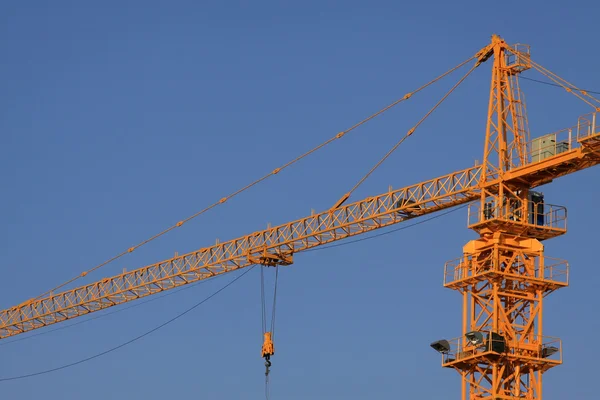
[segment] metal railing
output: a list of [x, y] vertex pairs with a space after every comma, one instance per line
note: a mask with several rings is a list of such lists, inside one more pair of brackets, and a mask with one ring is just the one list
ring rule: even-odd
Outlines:
[[468, 208], [468, 227], [490, 220], [498, 220], [518, 222], [538, 227], [566, 230], [567, 211], [564, 206], [555, 205], [547, 203], [537, 203], [529, 200], [528, 214], [526, 218], [523, 218], [524, 213], [521, 199], [511, 199], [502, 204], [492, 197], [489, 201], [485, 202], [483, 210], [480, 203], [471, 203]]
[[573, 133], [575, 129], [571, 128], [566, 128], [531, 140], [527, 145], [528, 155], [528, 159], [530, 163], [534, 163], [570, 150], [577, 147], [576, 137]]
[[[444, 286], [449, 285], [459, 281], [464, 280], [492, 272], [507, 273], [516, 277], [531, 278], [547, 282], [562, 284], [568, 284], [569, 278], [569, 265], [567, 261], [560, 259], [546, 256], [540, 257], [531, 256], [526, 259], [518, 255], [514, 260], [513, 265], [506, 266], [501, 264], [490, 254], [487, 258], [475, 260], [470, 256], [465, 256], [446, 262], [444, 268]], [[501, 251], [504, 248], [500, 246]]]
[[[525, 144], [525, 157], [527, 160], [527, 164], [539, 162], [545, 159], [574, 149], [580, 147], [580, 142], [587, 138], [600, 134], [600, 120], [598, 117], [598, 112], [592, 112], [579, 117], [576, 125], [532, 139]], [[519, 159], [519, 153], [517, 148], [510, 149], [510, 166], [515, 167], [520, 166]]]
[[593, 136], [600, 133], [600, 122], [597, 117], [598, 112], [592, 112], [579, 117], [577, 127], [577, 140], [579, 141], [591, 136]]
[[456, 338], [448, 341], [450, 349], [441, 355], [443, 364], [462, 360], [479, 355], [483, 353], [491, 352], [503, 355], [521, 356], [539, 360], [548, 360], [559, 363], [562, 362], [562, 341], [558, 338], [535, 335], [530, 335], [529, 340], [520, 340], [508, 341], [501, 335], [491, 332], [481, 332], [482, 336], [482, 340], [476, 341], [472, 341], [464, 337]]
[[536, 276], [546, 281], [559, 282], [557, 283], [569, 284], [569, 265], [567, 261], [561, 259], [550, 257], [545, 256], [543, 266], [536, 266]]
[[512, 46], [513, 51], [507, 51], [505, 54], [506, 66], [509, 68], [516, 68], [520, 71], [526, 70], [531, 68], [530, 45], [518, 43]]

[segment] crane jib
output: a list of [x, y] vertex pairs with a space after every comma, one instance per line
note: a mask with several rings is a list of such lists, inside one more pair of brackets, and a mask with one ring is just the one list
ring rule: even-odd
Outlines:
[[[479, 199], [481, 187], [493, 188], [495, 181], [481, 181], [482, 166], [475, 166], [397, 190], [391, 190], [385, 193], [291, 222], [267, 229], [180, 256], [43, 298], [30, 301], [0, 312], [0, 339], [16, 335], [143, 297], [255, 264], [266, 256], [291, 262], [291, 256], [298, 252], [402, 222], [406, 220]], [[556, 178], [600, 163], [600, 137], [595, 131], [573, 141], [568, 150], [534, 163], [530, 163], [507, 172], [503, 179], [504, 183], [519, 185], [523, 182], [531, 182], [531, 187], [539, 186]]]
[[285, 256], [318, 246], [401, 222], [411, 217], [401, 211], [402, 201], [410, 200], [412, 204], [404, 207], [411, 208], [416, 204], [420, 207], [419, 216], [474, 200], [478, 195], [477, 188], [481, 168], [477, 166], [414, 185], [345, 205], [337, 209], [324, 212], [202, 249], [77, 288], [25, 303], [0, 312], [0, 338], [4, 338], [79, 316], [217, 275], [255, 264], [265, 251], [275, 255]]

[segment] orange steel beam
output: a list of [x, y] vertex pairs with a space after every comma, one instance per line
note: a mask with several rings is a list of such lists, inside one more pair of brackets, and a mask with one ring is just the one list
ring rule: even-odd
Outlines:
[[[337, 208], [202, 249], [83, 286], [35, 300], [29, 300], [19, 305], [0, 312], [0, 339], [16, 335], [143, 297], [255, 264], [290, 264], [292, 255], [298, 252], [399, 223], [408, 219], [446, 209], [478, 199], [481, 193], [481, 166], [476, 166], [421, 183], [385, 193]], [[520, 185], [527, 181], [533, 188], [546, 183], [557, 177], [600, 164], [599, 145], [587, 146], [591, 139], [600, 139], [600, 134], [574, 139], [570, 150], [536, 163], [530, 163], [506, 173], [504, 177], [505, 184]], [[494, 185], [494, 181], [483, 183], [487, 190]]]
[[245, 236], [147, 266], [90, 284], [35, 300], [30, 300], [12, 308], [0, 312], [0, 339], [12, 336], [180, 286], [256, 264], [276, 265], [289, 264], [294, 253], [398, 223], [411, 218], [471, 201], [479, 197], [478, 187], [480, 167], [476, 166], [411, 186], [389, 192]]
[[480, 188], [481, 197], [476, 222], [468, 226], [480, 234], [480, 238], [469, 242], [463, 249], [463, 256], [458, 263], [452, 262], [445, 267], [445, 286], [459, 291], [463, 298], [462, 336], [449, 342], [435, 342], [431, 345], [443, 354], [442, 366], [453, 368], [462, 375], [462, 400], [491, 399], [542, 399], [542, 376], [545, 371], [562, 363], [562, 347], [560, 339], [544, 337], [542, 328], [543, 314], [543, 298], [552, 291], [568, 285], [568, 263], [562, 262], [557, 266], [546, 262], [542, 240], [566, 233], [566, 211], [549, 210], [530, 199], [530, 189], [600, 162], [600, 128], [597, 117], [600, 109], [579, 118], [577, 126], [549, 134], [530, 142], [525, 104], [518, 83], [518, 75], [532, 66], [528, 45], [508, 46], [501, 37], [492, 35], [493, 65]]

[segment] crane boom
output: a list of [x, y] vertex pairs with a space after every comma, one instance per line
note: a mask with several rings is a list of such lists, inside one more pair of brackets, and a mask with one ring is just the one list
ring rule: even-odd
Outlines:
[[294, 253], [401, 222], [407, 219], [478, 199], [477, 185], [479, 180], [480, 167], [476, 166], [411, 186], [389, 192], [291, 222], [264, 230], [170, 259], [77, 288], [43, 298], [29, 301], [0, 313], [0, 339], [12, 336], [143, 297], [255, 264], [278, 265], [291, 263]]
[[[291, 222], [208, 247], [70, 290], [29, 301], [0, 312], [0, 339], [16, 335], [143, 297], [255, 264], [274, 265], [290, 264], [295, 253], [402, 222], [408, 219], [446, 209], [478, 199], [482, 188], [496, 185], [494, 181], [481, 181], [482, 166], [476, 166], [400, 189], [385, 193]], [[569, 150], [537, 162], [526, 164], [505, 174], [504, 183], [518, 186], [523, 182], [530, 182], [533, 187], [547, 183], [553, 179], [600, 163], [600, 134], [593, 127], [573, 138], [569, 145]]]

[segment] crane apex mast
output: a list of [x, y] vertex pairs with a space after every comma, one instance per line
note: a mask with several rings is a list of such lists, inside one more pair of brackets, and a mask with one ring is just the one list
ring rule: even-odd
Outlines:
[[483, 161], [484, 173], [482, 177], [482, 182], [489, 182], [499, 178], [508, 170], [527, 164], [527, 144], [529, 140], [529, 133], [524, 98], [520, 90], [518, 79], [520, 73], [531, 68], [530, 49], [528, 45], [518, 44], [511, 48], [499, 35], [493, 35], [491, 43], [484, 54], [485, 60], [493, 55], [493, 63], [491, 84], [489, 100]]
[[508, 46], [498, 35], [493, 35], [491, 44], [480, 52], [478, 63], [493, 57], [492, 74], [482, 169], [480, 177], [480, 201], [475, 208], [469, 207], [469, 227], [479, 234], [480, 238], [469, 242], [463, 248], [463, 257], [445, 263], [444, 286], [459, 292], [462, 297], [462, 336], [456, 339], [433, 342], [431, 346], [442, 354], [442, 366], [455, 369], [462, 375], [462, 400], [489, 399], [517, 399], [540, 400], [542, 396], [542, 374], [551, 368], [562, 363], [562, 346], [560, 340], [543, 336], [542, 325], [543, 298], [553, 291], [568, 285], [568, 262], [546, 258], [541, 241], [566, 233], [566, 212], [565, 207], [546, 205], [542, 195], [529, 190], [536, 185], [534, 179], [514, 180], [514, 173], [530, 164], [529, 134], [524, 99], [519, 87], [518, 75], [531, 67], [529, 47], [525, 45]]

